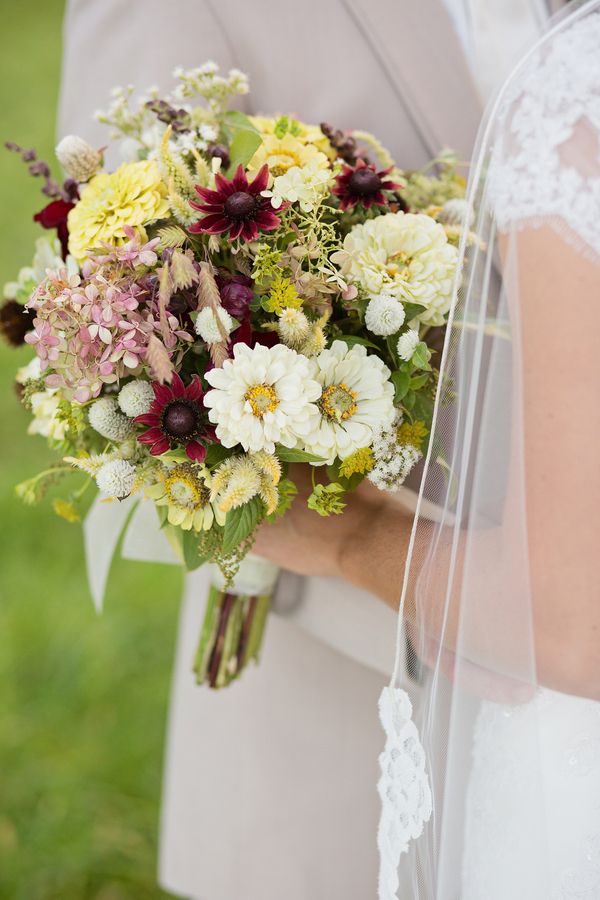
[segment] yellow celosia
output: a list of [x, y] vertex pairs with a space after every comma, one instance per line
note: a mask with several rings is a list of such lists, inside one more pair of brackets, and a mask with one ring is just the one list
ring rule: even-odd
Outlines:
[[279, 494], [277, 487], [281, 477], [281, 465], [275, 457], [263, 451], [238, 457], [231, 457], [221, 464], [214, 474], [212, 482], [211, 500], [217, 503], [219, 510], [225, 514], [244, 505], [257, 495], [263, 500], [268, 515], [274, 512], [278, 504]]
[[82, 191], [80, 200], [68, 215], [69, 252], [78, 260], [84, 259], [90, 250], [100, 247], [102, 241], [116, 245], [125, 239], [123, 228], [126, 224], [138, 228], [166, 216], [168, 212], [167, 191], [155, 162], [146, 160], [121, 165], [114, 173], [101, 173], [92, 178]]
[[355, 474], [366, 475], [374, 468], [374, 460], [373, 453], [371, 448], [366, 447], [360, 448], [340, 462], [340, 475], [345, 478], [349, 478]]
[[299, 309], [302, 305], [302, 299], [298, 294], [294, 286], [289, 279], [281, 275], [277, 275], [272, 283], [269, 294], [262, 301], [262, 306], [267, 311], [280, 316], [284, 309]]

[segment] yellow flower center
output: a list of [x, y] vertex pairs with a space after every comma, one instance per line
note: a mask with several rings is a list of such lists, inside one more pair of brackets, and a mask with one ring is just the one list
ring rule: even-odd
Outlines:
[[323, 392], [319, 401], [319, 405], [323, 415], [330, 420], [340, 423], [350, 418], [356, 413], [358, 408], [356, 402], [356, 392], [352, 390], [344, 383], [339, 383], [327, 387]]
[[385, 268], [388, 275], [392, 278], [399, 275], [402, 279], [407, 280], [410, 275], [410, 269], [413, 259], [409, 254], [404, 251], [399, 251], [389, 257]]
[[276, 392], [272, 385], [262, 384], [258, 384], [248, 389], [245, 395], [245, 399], [249, 402], [254, 416], [258, 418], [262, 419], [267, 412], [273, 412], [277, 409], [279, 402]]
[[288, 148], [281, 148], [269, 154], [267, 161], [271, 174], [275, 177], [285, 174], [292, 166], [302, 166], [302, 161], [298, 153]]
[[183, 464], [172, 469], [165, 481], [165, 495], [169, 504], [187, 509], [196, 509], [204, 507], [209, 501], [210, 493], [203, 481], [196, 475], [191, 466]]

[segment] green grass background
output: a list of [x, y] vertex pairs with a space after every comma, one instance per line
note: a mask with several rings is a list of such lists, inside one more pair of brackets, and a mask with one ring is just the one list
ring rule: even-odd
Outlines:
[[[104, 615], [97, 617], [88, 594], [83, 563], [81, 528], [58, 519], [48, 505], [28, 509], [15, 498], [13, 485], [44, 467], [52, 459], [42, 438], [26, 436], [28, 417], [18, 404], [12, 390], [13, 370], [31, 356], [30, 350], [15, 352], [3, 345], [0, 349], [0, 792], [0, 900], [143, 900], [168, 896], [156, 887], [156, 851], [164, 730], [181, 576], [173, 567], [118, 562], [112, 572]], [[19, 4], [1, 0], [3, 42], [0, 85], [0, 137], [38, 148], [41, 157], [52, 161], [60, 64], [63, 0], [37, 0]], [[38, 181], [30, 177], [18, 157], [0, 149], [0, 283], [14, 279], [19, 267], [30, 264], [34, 239], [42, 233], [30, 218], [43, 204]]]

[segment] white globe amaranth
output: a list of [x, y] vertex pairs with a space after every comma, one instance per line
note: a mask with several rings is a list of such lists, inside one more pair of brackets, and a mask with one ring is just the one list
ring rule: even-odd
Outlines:
[[417, 346], [420, 342], [419, 332], [415, 329], [409, 329], [399, 337], [397, 345], [397, 351], [399, 356], [403, 361], [408, 362], [411, 360]]
[[221, 343], [224, 339], [218, 324], [217, 315], [224, 331], [228, 337], [233, 329], [233, 320], [229, 313], [222, 307], [219, 307], [217, 313], [210, 307], [206, 307], [198, 313], [195, 324], [195, 328], [196, 334], [202, 338], [207, 344]]
[[118, 394], [118, 404], [123, 413], [127, 416], [131, 418], [146, 414], [149, 410], [155, 398], [154, 392], [150, 383], [140, 379], [135, 379], [124, 386]]
[[91, 427], [102, 436], [114, 442], [121, 442], [131, 437], [134, 432], [134, 424], [128, 417], [121, 412], [117, 399], [105, 397], [95, 401], [89, 409], [88, 417]]
[[209, 419], [216, 427], [216, 433], [222, 445], [228, 448], [241, 444], [244, 450], [253, 452], [264, 450], [273, 454], [277, 443], [290, 447], [304, 446], [319, 420], [319, 411], [316, 405], [321, 393], [321, 386], [314, 378], [313, 365], [309, 359], [282, 344], [269, 348], [261, 344], [251, 348], [245, 344], [239, 343], [234, 346], [232, 359], [226, 360], [221, 368], [215, 368], [206, 373], [206, 379], [213, 388], [204, 396], [204, 404], [209, 410]]
[[371, 299], [366, 309], [365, 316], [365, 324], [368, 330], [378, 336], [389, 336], [397, 333], [404, 323], [405, 317], [405, 312], [401, 303], [393, 297], [385, 294], [381, 294]]
[[466, 225], [466, 227], [471, 228], [474, 220], [474, 214], [467, 200], [462, 198], [453, 198], [446, 201], [438, 216], [438, 220], [444, 224], [454, 226], [459, 226]]
[[314, 376], [323, 388], [318, 403], [320, 415], [317, 426], [310, 435], [307, 449], [326, 460], [330, 465], [336, 457], [345, 458], [359, 449], [370, 446], [376, 429], [389, 426], [396, 415], [393, 403], [394, 389], [390, 379], [390, 371], [378, 356], [367, 354], [366, 348], [361, 345], [348, 346], [345, 342], [337, 340], [314, 359]]
[[342, 276], [348, 281], [359, 286], [370, 296], [385, 294], [403, 303], [417, 304], [425, 308], [417, 316], [418, 320], [429, 325], [442, 325], [450, 306], [458, 256], [457, 248], [449, 243], [444, 227], [428, 215], [399, 212], [385, 214], [354, 226], [344, 239], [343, 249], [331, 255], [333, 262], [340, 267]]
[[122, 459], [115, 459], [104, 464], [98, 472], [96, 476], [96, 482], [99, 489], [102, 493], [114, 498], [121, 499], [127, 497], [131, 493], [135, 481], [136, 473], [135, 467], [127, 461]]
[[75, 135], [67, 135], [60, 141], [55, 150], [56, 156], [67, 176], [80, 183], [86, 182], [99, 170], [102, 160], [102, 155], [85, 140]]

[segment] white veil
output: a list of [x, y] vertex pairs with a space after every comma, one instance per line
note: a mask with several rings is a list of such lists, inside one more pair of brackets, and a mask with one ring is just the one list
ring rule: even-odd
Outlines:
[[[416, 513], [401, 605], [414, 649], [424, 664], [425, 700], [416, 717], [424, 747], [433, 798], [431, 819], [400, 864], [412, 868], [413, 900], [545, 900], [600, 897], [600, 852], [596, 852], [594, 877], [577, 889], [578, 867], [572, 892], [562, 889], [556, 861], [574, 835], [584, 856], [585, 823], [594, 814], [600, 834], [600, 791], [592, 810], [583, 781], [568, 783], [569, 772], [550, 760], [551, 753], [567, 754], [570, 744], [548, 729], [548, 704], [564, 703], [565, 727], [579, 728], [588, 715], [600, 728], [600, 705], [561, 693], [579, 693], [542, 661], [538, 644], [544, 610], [539, 584], [539, 552], [532, 558], [530, 483], [534, 461], [526, 445], [531, 414], [526, 375], [539, 350], [523, 311], [539, 299], [535, 273], [550, 253], [572, 269], [595, 267], [600, 286], [600, 0], [569, 5], [514, 71], [489, 109], [474, 156], [468, 203], [473, 243], [465, 235], [461, 249], [463, 268], [444, 349], [435, 423], [419, 498], [433, 501], [445, 512], [445, 522], [435, 524]], [[564, 822], [564, 841], [555, 823], [560, 811], [546, 806], [558, 796], [570, 821]], [[552, 414], [552, 386], [548, 385], [546, 414]], [[396, 893], [380, 886], [380, 897], [390, 900]], [[561, 556], [561, 545], [546, 551]], [[600, 768], [594, 787], [600, 790]]]

